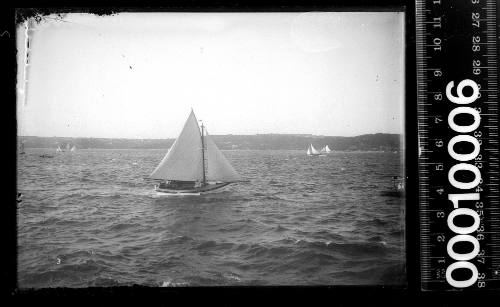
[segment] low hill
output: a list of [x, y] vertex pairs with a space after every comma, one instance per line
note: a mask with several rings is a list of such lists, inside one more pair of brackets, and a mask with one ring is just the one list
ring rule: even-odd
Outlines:
[[[364, 151], [372, 150], [379, 151], [391, 151], [400, 150], [401, 139], [401, 135], [397, 134], [388, 134], [379, 133], [375, 134], [368, 134], [352, 137], [328, 136], [321, 136], [298, 134], [267, 134], [245, 135], [211, 135], [220, 149], [226, 149], [263, 150], [267, 149], [276, 150], [282, 149], [289, 150], [306, 150], [310, 143], [314, 145], [318, 150], [327, 144], [332, 150], [347, 151], [355, 151], [359, 150]], [[109, 138], [86, 138], [52, 137], [20, 136], [20, 141], [24, 142], [25, 148], [56, 148], [60, 145], [63, 148], [66, 144], [75, 145], [77, 149], [165, 149], [170, 147], [173, 143], [175, 139], [131, 139]]]

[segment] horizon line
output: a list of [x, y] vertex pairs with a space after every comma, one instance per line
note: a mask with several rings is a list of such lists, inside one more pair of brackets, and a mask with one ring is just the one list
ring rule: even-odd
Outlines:
[[[379, 132], [374, 133], [368, 133], [357, 135], [351, 136], [329, 135], [319, 135], [302, 133], [267, 133], [245, 134], [211, 134], [211, 136], [247, 136], [270, 135], [298, 136], [324, 137], [344, 137], [342, 138], [357, 137], [367, 135], [375, 135], [379, 134], [392, 135], [404, 135], [404, 133], [395, 133]], [[122, 137], [106, 137], [72, 136], [48, 136], [26, 135], [17, 135], [17, 137], [28, 137], [51, 138], [77, 138], [100, 139], [116, 139], [139, 140], [162, 140], [175, 139], [178, 137], [162, 138], [144, 138]]]

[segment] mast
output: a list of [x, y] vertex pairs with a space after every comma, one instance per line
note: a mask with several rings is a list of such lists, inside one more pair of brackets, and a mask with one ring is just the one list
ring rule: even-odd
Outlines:
[[[152, 179], [188, 181], [195, 181], [206, 186], [210, 181], [229, 182], [241, 181], [241, 177], [236, 172], [212, 139], [202, 121], [198, 121], [195, 116], [192, 110], [180, 134], [160, 163], [150, 175]], [[200, 155], [200, 149], [202, 150]]]
[[202, 121], [201, 129], [201, 133], [202, 151], [202, 169], [203, 177], [202, 175], [203, 181], [203, 186], [207, 185], [206, 184], [206, 179], [205, 162], [205, 149], [204, 132], [204, 126]]

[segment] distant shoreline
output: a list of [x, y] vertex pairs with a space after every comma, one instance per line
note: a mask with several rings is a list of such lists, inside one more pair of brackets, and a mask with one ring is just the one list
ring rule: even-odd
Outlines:
[[[211, 135], [214, 141], [221, 150], [306, 150], [311, 143], [318, 150], [327, 145], [334, 151], [399, 151], [403, 149], [404, 144], [402, 135], [398, 134], [388, 134], [378, 133], [376, 134], [368, 134], [352, 137], [325, 136], [282, 134], [231, 135]], [[64, 149], [74, 146], [78, 149], [167, 149], [171, 147], [175, 140], [173, 139], [128, 139], [92, 138], [48, 137], [20, 136], [17, 141], [24, 144], [24, 148], [52, 148], [55, 150], [58, 146]]]

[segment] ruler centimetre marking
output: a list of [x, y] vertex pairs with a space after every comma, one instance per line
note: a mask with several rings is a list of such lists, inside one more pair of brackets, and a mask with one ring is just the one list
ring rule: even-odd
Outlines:
[[498, 104], [498, 5], [497, 0], [416, 0], [417, 95], [419, 199], [420, 239], [420, 284], [422, 290], [500, 289], [500, 224], [499, 185]]

